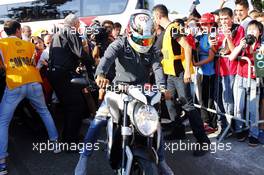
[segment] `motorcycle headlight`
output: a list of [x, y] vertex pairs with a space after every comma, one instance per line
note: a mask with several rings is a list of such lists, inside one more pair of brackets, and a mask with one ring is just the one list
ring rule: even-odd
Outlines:
[[157, 112], [155, 108], [151, 106], [147, 105], [142, 105], [135, 111], [134, 116], [134, 123], [136, 127], [141, 134], [145, 136], [149, 136], [153, 134], [157, 129], [159, 120], [159, 117]]

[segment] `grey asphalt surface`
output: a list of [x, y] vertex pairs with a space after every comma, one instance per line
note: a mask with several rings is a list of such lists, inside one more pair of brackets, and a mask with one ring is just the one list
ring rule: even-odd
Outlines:
[[[180, 144], [180, 140], [166, 141], [166, 145], [171, 147], [166, 147], [166, 158], [168, 163], [176, 175], [264, 175], [264, 146], [260, 145], [254, 148], [248, 146], [247, 141], [243, 143], [238, 142], [233, 138], [227, 138], [215, 153], [208, 153], [202, 157], [193, 157], [192, 151], [172, 151], [172, 145], [174, 145], [174, 149]], [[47, 137], [45, 133], [40, 135], [35, 133], [24, 125], [13, 124], [10, 129], [9, 150], [10, 155], [8, 160], [9, 166], [9, 175], [73, 175], [74, 169], [79, 157], [78, 153], [68, 153], [64, 152], [57, 154], [47, 151], [40, 153], [37, 150], [33, 151], [33, 142], [46, 142]], [[89, 171], [89, 175], [109, 175], [114, 174], [109, 165], [105, 155], [105, 146], [100, 143], [99, 150], [94, 152], [93, 156], [90, 158]], [[182, 140], [181, 142], [189, 143], [194, 140], [192, 134], [189, 133], [186, 140]], [[214, 144], [215, 138], [211, 138], [211, 139]], [[211, 152], [215, 152], [213, 146]], [[86, 131], [86, 126], [82, 129]]]

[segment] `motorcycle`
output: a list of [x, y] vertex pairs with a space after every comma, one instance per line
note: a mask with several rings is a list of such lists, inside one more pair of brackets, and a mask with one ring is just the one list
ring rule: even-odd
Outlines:
[[[160, 91], [147, 85], [142, 88], [139, 86], [131, 86], [124, 84], [119, 84], [112, 89], [107, 91], [105, 98], [106, 103], [109, 108], [109, 112], [110, 116], [107, 123], [107, 156], [111, 166], [118, 175], [158, 175], [158, 157], [157, 152], [160, 146], [161, 134], [160, 118], [156, 109], [154, 106], [158, 105], [160, 103], [161, 95]], [[73, 79], [72, 82], [77, 83], [92, 83], [88, 80], [83, 80], [79, 79]]]
[[106, 102], [110, 107], [109, 111], [111, 115], [107, 125], [108, 145], [108, 157], [112, 168], [117, 170], [117, 174], [128, 175], [136, 175], [143, 174], [148, 175], [158, 174], [158, 167], [157, 169], [158, 160], [157, 151], [160, 146], [161, 132], [160, 121], [158, 113], [154, 106], [160, 102], [161, 97], [161, 93], [158, 91], [146, 90], [148, 91], [143, 90], [139, 87], [129, 86], [127, 90], [122, 90], [117, 93], [115, 92], [108, 92], [106, 95]]

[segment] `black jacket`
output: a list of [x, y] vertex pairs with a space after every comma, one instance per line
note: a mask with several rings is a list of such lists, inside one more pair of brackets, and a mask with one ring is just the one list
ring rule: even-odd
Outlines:
[[55, 34], [51, 43], [49, 55], [50, 59], [49, 60], [49, 67], [51, 68], [55, 68], [63, 70], [75, 70], [79, 64], [81, 62], [80, 61], [86, 65], [90, 65], [94, 62], [92, 60], [84, 50], [83, 51], [82, 42], [80, 36], [77, 31], [76, 33], [68, 27], [65, 27], [63, 30]]

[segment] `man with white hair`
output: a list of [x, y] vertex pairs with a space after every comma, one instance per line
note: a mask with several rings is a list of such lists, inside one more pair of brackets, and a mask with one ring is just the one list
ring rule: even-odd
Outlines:
[[62, 136], [62, 141], [68, 143], [78, 143], [79, 139], [78, 137], [82, 119], [84, 116], [85, 106], [85, 102], [82, 93], [82, 86], [74, 85], [70, 82], [73, 74], [76, 74], [76, 69], [80, 63], [89, 64], [89, 58], [86, 52], [84, 51], [79, 33], [78, 33], [80, 25], [79, 18], [73, 14], [69, 14], [64, 21], [64, 29], [54, 35], [50, 47], [48, 66], [49, 68], [48, 74], [48, 78], [60, 102], [62, 103], [65, 116], [64, 121], [64, 126]]
[[32, 31], [30, 27], [31, 26], [23, 26], [22, 29], [22, 39], [26, 41], [30, 41], [31, 37]]

